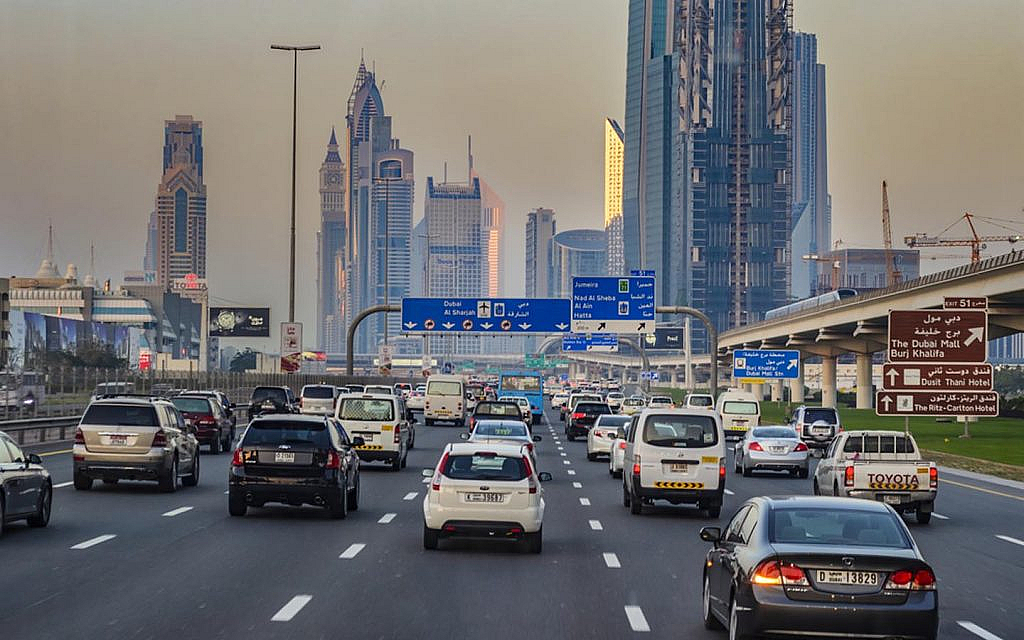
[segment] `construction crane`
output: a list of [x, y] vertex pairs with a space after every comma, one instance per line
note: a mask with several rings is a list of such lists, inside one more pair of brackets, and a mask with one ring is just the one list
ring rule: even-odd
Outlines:
[[[937, 236], [929, 236], [923, 233], [918, 233], [912, 236], [907, 236], [903, 239], [908, 247], [917, 248], [960, 246], [971, 246], [971, 263], [981, 261], [981, 249], [986, 248], [986, 242], [1007, 242], [1012, 244], [1022, 240], [1022, 235], [1016, 232], [1010, 235], [993, 235], [979, 236], [974, 223], [975, 218], [981, 219], [1011, 231], [1014, 230], [996, 223], [993, 219], [975, 215], [970, 212], [966, 212]], [[945, 238], [941, 236], [960, 220], [965, 220], [969, 226], [972, 238]]]
[[832, 270], [831, 273], [831, 290], [835, 291], [839, 289], [842, 265], [841, 261], [838, 257], [838, 252], [843, 240], [839, 239], [834, 242], [832, 255], [806, 254], [802, 256], [802, 260], [820, 263], [831, 263]]
[[882, 182], [882, 224], [886, 266], [886, 276], [887, 274], [886, 286], [893, 286], [902, 280], [902, 274], [895, 263], [892, 247], [892, 239], [890, 213], [887, 191], [887, 183], [884, 179]]

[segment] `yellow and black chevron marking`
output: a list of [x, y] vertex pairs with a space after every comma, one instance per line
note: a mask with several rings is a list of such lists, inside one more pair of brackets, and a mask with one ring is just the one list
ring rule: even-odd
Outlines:
[[367, 444], [355, 447], [356, 449], [361, 450], [383, 450], [384, 447], [381, 445]]
[[655, 488], [683, 489], [703, 489], [705, 485], [699, 482], [679, 482], [659, 481], [654, 483]]
[[875, 489], [900, 490], [916, 490], [920, 487], [911, 484], [889, 483], [870, 483], [868, 488]]

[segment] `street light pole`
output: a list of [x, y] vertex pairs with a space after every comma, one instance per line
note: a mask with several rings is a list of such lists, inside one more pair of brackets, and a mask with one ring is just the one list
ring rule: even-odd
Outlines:
[[270, 49], [289, 51], [293, 52], [293, 113], [291, 187], [290, 243], [289, 278], [289, 322], [295, 322], [295, 268], [296, 234], [296, 161], [297, 127], [297, 54], [301, 51], [311, 51], [320, 49], [320, 45], [302, 45], [296, 46], [271, 44]]

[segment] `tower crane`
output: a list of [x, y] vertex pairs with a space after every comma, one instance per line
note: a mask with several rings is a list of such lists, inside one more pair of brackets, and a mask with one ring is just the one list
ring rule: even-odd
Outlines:
[[892, 246], [892, 239], [890, 213], [887, 191], [887, 183], [884, 179], [882, 182], [882, 226], [886, 266], [886, 286], [893, 286], [902, 280], [902, 273], [895, 264]]
[[[1007, 242], [1012, 244], [1024, 239], [1020, 233], [1015, 233], [1008, 235], [991, 235], [979, 236], [974, 224], [974, 219], [979, 218], [990, 222], [994, 219], [981, 217], [966, 211], [964, 214], [937, 236], [932, 236], [922, 233], [918, 233], [912, 236], [907, 236], [903, 239], [908, 247], [928, 247], [971, 246], [971, 263], [981, 261], [981, 249], [985, 247], [987, 242]], [[960, 220], [965, 220], [970, 228], [971, 237], [965, 238], [946, 238], [940, 237]], [[1002, 227], [1011, 231], [1009, 227]]]

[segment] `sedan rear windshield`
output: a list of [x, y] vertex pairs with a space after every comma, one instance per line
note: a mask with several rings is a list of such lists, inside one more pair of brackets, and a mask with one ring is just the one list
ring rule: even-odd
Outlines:
[[283, 404], [287, 402], [287, 395], [284, 389], [267, 387], [254, 389], [251, 399], [251, 403], [257, 403], [269, 399], [279, 404]]
[[588, 414], [589, 415], [593, 415], [612, 414], [612, 411], [608, 405], [604, 403], [580, 402], [575, 406], [575, 412]]
[[618, 427], [626, 425], [631, 420], [631, 416], [611, 415], [601, 415], [596, 422], [596, 426], [607, 427]]
[[182, 412], [201, 414], [211, 414], [212, 412], [209, 401], [203, 398], [187, 397], [178, 396], [171, 399], [172, 404]]
[[158, 427], [159, 423], [154, 407], [147, 405], [127, 405], [93, 404], [88, 407], [82, 419], [82, 424], [99, 425], [136, 426]]
[[335, 391], [333, 387], [327, 386], [308, 386], [303, 388], [302, 395], [304, 398], [315, 399], [333, 399]]
[[702, 407], [710, 406], [714, 403], [711, 398], [706, 396], [692, 396], [687, 399], [687, 404], [691, 406]]
[[647, 418], [644, 426], [643, 437], [645, 442], [657, 446], [696, 448], [710, 447], [718, 443], [718, 435], [715, 420], [710, 416], [666, 415], [654, 415]]
[[854, 510], [818, 508], [800, 509], [775, 509], [769, 519], [769, 536], [772, 542], [781, 543], [815, 544], [844, 546], [848, 545], [899, 548], [909, 548], [910, 544], [897, 521], [897, 516], [893, 514]]
[[428, 383], [427, 392], [427, 396], [450, 396], [463, 397], [463, 391], [461, 383], [451, 381], [433, 381]]
[[828, 408], [809, 408], [804, 410], [804, 421], [809, 424], [812, 424], [817, 421], [824, 421], [829, 424], [837, 424], [838, 420], [836, 412], [832, 409]]
[[342, 398], [338, 412], [338, 418], [343, 420], [366, 421], [389, 421], [394, 419], [393, 406], [394, 402], [390, 400], [361, 398]]
[[723, 413], [742, 415], [757, 415], [759, 412], [759, 406], [757, 402], [743, 401], [725, 401], [723, 407]]
[[474, 415], [488, 415], [511, 416], [519, 417], [521, 413], [518, 405], [511, 402], [482, 402], [477, 405]]
[[246, 431], [242, 442], [242, 446], [279, 446], [283, 444], [292, 445], [312, 445], [318, 448], [330, 448], [330, 437], [325, 423], [321, 422], [277, 420], [256, 420], [250, 424]]
[[765, 428], [755, 428], [751, 435], [755, 438], [771, 438], [796, 439], [799, 437], [794, 429], [783, 427], [767, 427]]
[[449, 478], [463, 480], [494, 480], [517, 481], [527, 477], [526, 466], [521, 458], [482, 453], [474, 455], [459, 455], [449, 456], [442, 471], [443, 475]]
[[512, 437], [524, 437], [528, 436], [525, 424], [518, 422], [514, 423], [491, 421], [482, 421], [476, 425], [473, 433], [477, 436]]

